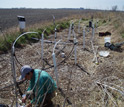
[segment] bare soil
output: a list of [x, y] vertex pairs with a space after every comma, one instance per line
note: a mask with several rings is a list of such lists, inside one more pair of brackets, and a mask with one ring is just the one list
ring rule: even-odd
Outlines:
[[17, 17], [18, 16], [24, 16], [26, 21], [26, 28], [27, 28], [31, 25], [33, 25], [37, 23], [41, 23], [42, 21], [42, 23], [46, 21], [46, 22], [50, 21], [48, 22], [52, 21], [51, 22], [53, 21], [53, 16], [51, 15], [54, 15], [56, 20], [61, 19], [65, 17], [68, 17], [74, 15], [78, 15], [82, 13], [83, 14], [85, 13], [86, 14], [92, 11], [90, 10], [91, 11], [85, 10], [80, 10], [79, 12], [79, 9], [18, 9], [14, 8], [16, 9], [0, 9], [0, 30], [2, 29], [3, 31], [7, 31], [5, 30], [15, 27], [13, 28], [17, 30], [18, 26], [18, 22], [19, 24]]

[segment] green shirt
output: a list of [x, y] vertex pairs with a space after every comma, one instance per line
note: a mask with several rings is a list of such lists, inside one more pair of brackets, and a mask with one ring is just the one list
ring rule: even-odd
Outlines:
[[56, 83], [48, 73], [44, 71], [42, 71], [39, 69], [34, 69], [33, 77], [31, 78], [29, 87], [28, 87], [27, 91], [32, 90], [33, 90], [35, 96], [33, 100], [32, 99], [31, 103], [37, 102], [36, 103], [42, 102], [42, 101], [44, 97], [45, 93], [50, 93], [54, 92], [57, 87]]

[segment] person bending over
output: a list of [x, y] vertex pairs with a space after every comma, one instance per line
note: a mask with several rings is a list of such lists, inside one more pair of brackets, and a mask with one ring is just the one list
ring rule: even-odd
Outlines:
[[33, 103], [34, 104], [39, 106], [37, 107], [40, 107], [42, 105], [44, 107], [52, 107], [53, 104], [51, 100], [54, 96], [54, 93], [57, 88], [56, 82], [52, 79], [52, 77], [45, 71], [43, 71], [39, 69], [34, 69], [29, 66], [30, 65], [25, 65], [21, 68], [20, 72], [21, 72], [20, 80], [30, 80], [30, 82], [29, 86], [27, 90], [27, 93], [31, 93], [29, 95], [26, 95], [23, 99], [22, 97], [22, 102], [25, 103], [27, 98], [30, 97], [31, 94], [32, 92], [34, 96], [33, 97], [33, 98], [30, 103], [25, 106], [27, 107], [31, 107]]

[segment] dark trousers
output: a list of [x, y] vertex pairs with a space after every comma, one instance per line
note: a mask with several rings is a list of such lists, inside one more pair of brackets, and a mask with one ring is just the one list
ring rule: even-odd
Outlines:
[[[43, 107], [53, 107], [52, 97], [53, 98], [54, 97], [54, 93], [48, 93], [45, 98], [43, 105]], [[40, 103], [38, 107], [41, 107], [41, 105]]]

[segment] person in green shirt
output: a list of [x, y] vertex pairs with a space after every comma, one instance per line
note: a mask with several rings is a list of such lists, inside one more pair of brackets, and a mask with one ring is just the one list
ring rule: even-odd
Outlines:
[[[43, 71], [39, 69], [34, 69], [29, 66], [30, 65], [25, 65], [21, 68], [20, 72], [21, 72], [20, 80], [30, 80], [30, 82], [29, 86], [27, 90], [27, 92], [33, 93], [34, 96], [30, 103], [25, 106], [27, 107], [31, 107], [32, 105], [33, 104], [41, 106], [42, 105], [44, 107], [52, 107], [53, 104], [51, 100], [53, 97], [54, 93], [57, 88], [56, 82], [55, 82], [49, 74], [45, 71]], [[22, 102], [25, 103], [27, 98], [31, 95], [29, 93], [28, 97], [27, 94], [23, 99], [22, 97]]]

